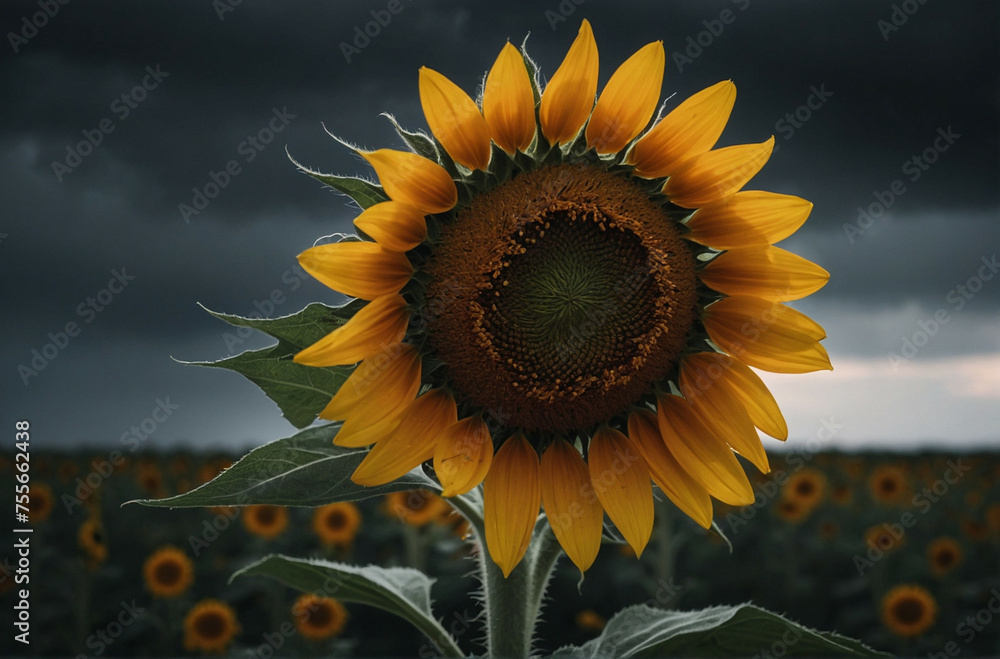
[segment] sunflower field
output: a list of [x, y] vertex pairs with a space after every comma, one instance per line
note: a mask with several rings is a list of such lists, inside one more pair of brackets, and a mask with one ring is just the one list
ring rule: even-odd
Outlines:
[[[180, 656], [221, 653], [231, 656], [437, 656], [433, 645], [418, 632], [375, 608], [299, 593], [275, 581], [251, 577], [229, 580], [234, 572], [270, 553], [330, 559], [353, 565], [412, 566], [433, 577], [434, 612], [454, 638], [474, 647], [483, 627], [476, 601], [468, 527], [443, 498], [419, 490], [314, 508], [263, 506], [224, 508], [150, 509], [125, 502], [189, 491], [230, 465], [237, 456], [182, 453], [145, 455], [36, 453], [33, 458], [30, 504], [32, 560], [29, 573], [34, 629], [46, 630], [32, 637], [31, 656]], [[679, 610], [750, 602], [807, 625], [857, 638], [876, 649], [912, 656], [980, 656], [1000, 653], [1000, 460], [994, 455], [791, 453], [774, 454], [771, 473], [756, 477], [754, 504], [740, 508], [720, 505], [715, 511], [716, 532], [703, 530], [656, 493], [657, 517], [652, 539], [638, 561], [629, 546], [607, 537], [596, 561], [584, 578], [569, 560], [559, 561], [544, 603], [537, 647], [546, 653], [596, 636], [615, 612], [634, 603]], [[16, 539], [8, 535], [0, 595], [8, 611], [18, 604]], [[794, 650], [795, 637], [774, 642], [772, 657]], [[22, 652], [7, 633], [0, 652], [13, 656]], [[0, 468], [12, 477], [13, 460], [4, 454]]]

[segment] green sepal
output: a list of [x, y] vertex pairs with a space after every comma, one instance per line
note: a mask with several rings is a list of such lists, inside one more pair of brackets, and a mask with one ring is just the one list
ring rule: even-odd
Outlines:
[[425, 489], [440, 492], [440, 486], [418, 468], [396, 480], [381, 486], [367, 487], [356, 484], [349, 478], [368, 453], [368, 449], [352, 449], [335, 446], [332, 442], [341, 424], [328, 424], [302, 431], [290, 437], [271, 442], [253, 450], [212, 480], [189, 492], [166, 498], [133, 501], [146, 506], [175, 508], [181, 507], [234, 506], [261, 504], [314, 507], [342, 501], [355, 501], [384, 495], [392, 492]]
[[348, 196], [363, 210], [390, 199], [381, 186], [359, 177], [339, 176], [331, 174], [325, 174], [312, 169], [300, 163], [288, 154], [289, 159], [302, 172], [339, 192]]
[[425, 133], [417, 131], [410, 131], [402, 127], [397, 121], [394, 116], [388, 113], [382, 113], [388, 119], [397, 133], [412, 150], [419, 155], [440, 165], [441, 161], [441, 152], [431, 137]]

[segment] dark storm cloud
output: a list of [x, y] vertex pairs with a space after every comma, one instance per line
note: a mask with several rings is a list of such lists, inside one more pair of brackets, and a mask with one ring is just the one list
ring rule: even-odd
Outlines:
[[[164, 436], [190, 438], [211, 417], [209, 397], [237, 401], [254, 388], [229, 374], [178, 367], [167, 359], [226, 357], [223, 328], [195, 305], [248, 314], [275, 289], [287, 295], [275, 314], [291, 313], [315, 298], [331, 302], [337, 297], [311, 280], [289, 289], [296, 255], [321, 235], [348, 230], [355, 212], [346, 200], [293, 169], [283, 151], [320, 170], [369, 176], [369, 168], [322, 129], [365, 147], [400, 145], [382, 112], [393, 112], [405, 126], [423, 127], [415, 74], [422, 64], [441, 71], [468, 90], [476, 89], [506, 38], [518, 45], [530, 31], [528, 51], [551, 76], [585, 16], [595, 25], [605, 81], [618, 63], [647, 41], [662, 39], [667, 56], [663, 96], [676, 93], [666, 107], [721, 79], [734, 79], [740, 94], [721, 145], [776, 138], [777, 153], [749, 187], [798, 194], [816, 203], [813, 217], [787, 246], [829, 268], [833, 280], [814, 304], [821, 323], [824, 308], [874, 309], [912, 304], [931, 312], [998, 247], [998, 44], [996, 3], [900, 2], [917, 10], [892, 31], [893, 2], [794, 3], [741, 0], [706, 3], [561, 1], [488, 4], [402, 0], [391, 14], [387, 0], [368, 2], [241, 3], [222, 14], [212, 1], [67, 3], [16, 50], [10, 40], [39, 9], [38, 2], [5, 2], [0, 9], [3, 42], [0, 83], [7, 92], [0, 129], [0, 162], [5, 208], [0, 245], [7, 311], [0, 322], [7, 342], [2, 363], [12, 406], [31, 411], [59, 399], [61, 412], [51, 422], [64, 436], [77, 418], [94, 438], [102, 422], [115, 429], [142, 412], [165, 383], [171, 391], [214, 392], [192, 396]], [[122, 268], [136, 277], [27, 388], [16, 368], [68, 322], [86, 320], [79, 310]], [[185, 222], [180, 209], [232, 164], [239, 170], [206, 208]], [[52, 170], [104, 122], [113, 129], [70, 172]], [[999, 283], [985, 285], [966, 310], [997, 316]], [[241, 428], [260, 427], [277, 412], [259, 404]], [[845, 351], [868, 356], [872, 347], [862, 339], [842, 344]], [[888, 208], [868, 225], [857, 209], [875, 214], [880, 203]], [[271, 142], [258, 149], [253, 140], [278, 127]], [[959, 135], [941, 151], [940, 130]], [[929, 148], [935, 161], [919, 165]]]

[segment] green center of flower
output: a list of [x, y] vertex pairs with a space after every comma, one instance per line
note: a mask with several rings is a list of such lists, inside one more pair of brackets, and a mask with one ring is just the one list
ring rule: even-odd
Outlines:
[[521, 175], [478, 197], [442, 230], [440, 242], [426, 266], [431, 279], [427, 289], [428, 333], [432, 347], [443, 362], [459, 401], [483, 409], [503, 424], [530, 432], [565, 433], [587, 429], [623, 412], [673, 369], [693, 324], [697, 283], [693, 258], [662, 206], [625, 178], [588, 165], [560, 165]]

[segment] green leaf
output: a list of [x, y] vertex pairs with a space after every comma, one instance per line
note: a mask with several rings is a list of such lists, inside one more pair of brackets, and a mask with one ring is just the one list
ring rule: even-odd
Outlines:
[[331, 307], [317, 303], [311, 304], [298, 313], [274, 319], [263, 318], [255, 319], [219, 313], [206, 309], [210, 314], [234, 326], [257, 329], [279, 340], [273, 347], [242, 353], [236, 356], [212, 362], [182, 362], [197, 365], [232, 370], [246, 377], [259, 387], [278, 405], [286, 419], [297, 428], [304, 428], [314, 421], [353, 370], [351, 366], [325, 367], [313, 367], [295, 363], [292, 358], [296, 353], [314, 343], [342, 325], [355, 314], [364, 303], [356, 300], [341, 307]]
[[417, 469], [397, 480], [379, 487], [363, 487], [351, 482], [350, 477], [367, 453], [367, 449], [350, 449], [334, 446], [332, 442], [340, 424], [329, 424], [300, 432], [291, 437], [274, 441], [253, 450], [213, 480], [187, 493], [161, 499], [138, 500], [134, 503], [157, 507], [192, 507], [264, 504], [313, 507], [341, 501], [355, 501], [399, 491], [426, 489], [440, 492], [440, 486]]
[[241, 576], [267, 576], [304, 592], [377, 607], [408, 621], [427, 636], [444, 656], [451, 657], [465, 656], [455, 641], [436, 620], [431, 609], [430, 591], [433, 580], [421, 572], [411, 568], [386, 568], [375, 566], [360, 567], [326, 561], [291, 558], [279, 555], [270, 555], [237, 571], [229, 581]]
[[881, 657], [890, 655], [873, 650], [860, 642], [834, 633], [816, 631], [789, 620], [779, 615], [749, 604], [713, 607], [698, 611], [668, 611], [643, 605], [632, 606], [620, 611], [609, 620], [601, 636], [581, 646], [560, 649], [552, 657], [583, 659], [602, 657], [659, 657], [671, 655], [688, 656], [748, 656], [766, 652], [776, 656], [850, 656]]
[[394, 116], [388, 113], [383, 113], [393, 126], [397, 133], [415, 153], [436, 163], [440, 163], [440, 153], [433, 139], [425, 133], [410, 131], [400, 126]]
[[314, 170], [296, 161], [289, 153], [288, 157], [299, 170], [328, 186], [348, 196], [356, 202], [361, 209], [365, 209], [378, 203], [389, 200], [382, 187], [376, 184], [361, 178], [326, 174]]

